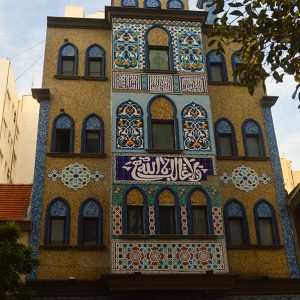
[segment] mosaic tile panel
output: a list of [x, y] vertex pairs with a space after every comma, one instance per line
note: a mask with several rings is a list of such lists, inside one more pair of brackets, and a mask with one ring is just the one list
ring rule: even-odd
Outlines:
[[194, 76], [190, 75], [192, 76], [180, 76], [180, 84], [182, 93], [208, 93], [208, 89], [207, 78], [206, 76]]
[[131, 271], [166, 272], [171, 271], [172, 273], [185, 271], [192, 272], [204, 272], [208, 270], [213, 270], [216, 272], [228, 272], [227, 266], [225, 244], [223, 241], [200, 241], [186, 241], [182, 242], [166, 240], [158, 241], [149, 240], [144, 242], [134, 241], [134, 240], [125, 242], [116, 240], [112, 245], [113, 253], [113, 263], [112, 267], [114, 272], [133, 272]]
[[113, 206], [113, 214], [112, 219], [113, 217], [112, 228], [112, 234], [114, 235], [118, 235], [122, 234], [122, 206]]
[[182, 234], [187, 235], [188, 233], [188, 228], [189, 230], [188, 226], [187, 213], [186, 208], [187, 207], [183, 206], [179, 209], [181, 209], [181, 216], [182, 230]]
[[212, 207], [212, 214], [213, 222], [214, 234], [217, 235], [224, 235], [223, 223], [222, 212], [221, 207]]
[[56, 202], [51, 206], [50, 215], [58, 217], [65, 216], [67, 215], [67, 210], [68, 210], [64, 202], [59, 200], [58, 201], [54, 201]]
[[174, 88], [173, 87], [173, 76], [171, 75], [148, 75], [148, 89], [150, 92], [161, 93], [166, 93], [173, 92]]
[[154, 206], [150, 206], [148, 207], [149, 219], [149, 234], [151, 235], [155, 235], [155, 215]]
[[98, 217], [100, 212], [99, 207], [95, 201], [89, 200], [84, 206], [82, 215], [85, 217]]
[[141, 74], [114, 72], [113, 73], [113, 89], [135, 90], [140, 90], [141, 88]]
[[76, 50], [74, 46], [70, 45], [65, 45], [67, 46], [63, 47], [61, 54], [62, 56], [66, 56], [71, 57], [76, 55]]

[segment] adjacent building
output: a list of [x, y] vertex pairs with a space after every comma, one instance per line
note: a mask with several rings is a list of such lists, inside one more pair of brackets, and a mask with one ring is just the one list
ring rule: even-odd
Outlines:
[[283, 175], [285, 188], [288, 194], [289, 193], [300, 183], [300, 171], [298, 171], [292, 170], [292, 161], [288, 160], [287, 159], [285, 155], [283, 155], [280, 157], [280, 161]]

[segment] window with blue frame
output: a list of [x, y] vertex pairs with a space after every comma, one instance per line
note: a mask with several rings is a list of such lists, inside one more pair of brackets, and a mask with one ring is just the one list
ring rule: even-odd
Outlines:
[[207, 62], [208, 80], [210, 81], [214, 81], [219, 82], [228, 81], [227, 71], [225, 58], [222, 54], [218, 54], [215, 50], [211, 51], [207, 54]]
[[80, 207], [79, 214], [79, 224], [78, 244], [81, 245], [94, 245], [94, 246], [103, 244], [103, 212], [102, 207], [98, 201], [92, 198], [89, 198], [82, 203]]
[[73, 45], [74, 44], [68, 43], [64, 45], [59, 49], [58, 62], [57, 75], [66, 76], [77, 76], [78, 74], [78, 49]]
[[239, 82], [243, 82], [244, 74], [244, 72], [243, 71], [238, 74], [236, 74], [236, 69], [239, 68], [244, 65], [244, 63], [239, 54], [239, 52], [236, 52], [232, 54], [232, 67], [234, 74], [234, 81]]
[[74, 139], [74, 122], [71, 116], [65, 113], [62, 113], [55, 118], [52, 125], [51, 148], [51, 152], [68, 153], [72, 153], [73, 151]]
[[49, 203], [47, 207], [46, 214], [45, 237], [45, 244], [56, 246], [69, 245], [70, 216], [70, 208], [67, 202], [62, 198], [56, 198]]
[[82, 132], [82, 139], [81, 152], [84, 153], [91, 153], [95, 154], [104, 153], [104, 127], [102, 119], [97, 115], [96, 114], [92, 114], [85, 118], [85, 119], [83, 123]]
[[268, 201], [264, 200], [259, 200], [254, 207], [254, 216], [257, 239], [258, 245], [269, 246], [276, 245], [280, 245], [280, 240], [278, 231], [278, 227], [275, 214], [275, 211], [272, 205]]
[[246, 157], [264, 157], [265, 155], [265, 150], [262, 132], [261, 128], [257, 122], [251, 119], [247, 119], [242, 125], [243, 140], [244, 144], [245, 154]]
[[175, 9], [182, 10], [184, 9], [184, 5], [182, 1], [180, 0], [168, 0], [167, 3], [167, 9]]
[[95, 44], [89, 47], [86, 52], [86, 59], [85, 76], [90, 77], [105, 77], [105, 53], [104, 49], [100, 46]]
[[144, 0], [144, 7], [147, 8], [161, 8], [161, 4], [160, 0]]
[[234, 127], [230, 121], [224, 118], [223, 118], [219, 120], [218, 120], [215, 125], [215, 133], [217, 152], [218, 156], [223, 157], [229, 157], [236, 156], [238, 155], [236, 139], [235, 131]]
[[138, 1], [136, 0], [121, 0], [121, 6], [124, 7], [138, 7]]
[[245, 209], [243, 205], [238, 200], [232, 199], [227, 202], [224, 207], [224, 219], [226, 232], [226, 236], [228, 245], [233, 246], [242, 246], [250, 244], [249, 232], [247, 218]]

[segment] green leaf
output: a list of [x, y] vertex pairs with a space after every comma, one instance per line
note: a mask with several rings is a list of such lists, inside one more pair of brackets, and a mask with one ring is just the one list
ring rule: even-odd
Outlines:
[[242, 12], [238, 10], [233, 10], [235, 11], [230, 12], [230, 15], [241, 16], [242, 18], [243, 14]]
[[241, 7], [244, 5], [242, 3], [238, 2], [236, 3], [229, 3], [227, 4], [231, 7]]

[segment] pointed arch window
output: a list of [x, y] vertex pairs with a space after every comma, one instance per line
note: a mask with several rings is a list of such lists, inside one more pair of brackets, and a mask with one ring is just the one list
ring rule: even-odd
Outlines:
[[65, 113], [58, 115], [54, 120], [52, 126], [51, 150], [52, 152], [69, 153], [73, 153], [74, 139], [74, 122], [71, 116]]
[[82, 142], [81, 149], [82, 153], [104, 153], [104, 127], [102, 119], [96, 114], [92, 114], [85, 118], [85, 119], [83, 123], [82, 134]]
[[254, 215], [256, 231], [258, 245], [270, 246], [275, 245], [279, 245], [280, 241], [275, 213], [275, 211], [273, 207], [268, 201], [264, 200], [260, 200], [255, 204], [254, 209]]
[[228, 81], [227, 71], [225, 57], [221, 54], [219, 54], [215, 51], [210, 51], [207, 55], [207, 62], [208, 80], [212, 81], [216, 81], [220, 82], [224, 81]]
[[182, 1], [180, 0], [168, 0], [167, 3], [167, 8], [170, 9], [177, 9], [182, 10], [184, 9], [184, 5]]
[[89, 198], [81, 204], [79, 212], [79, 224], [78, 245], [103, 245], [103, 212], [101, 204], [96, 200], [92, 198]]
[[233, 246], [249, 245], [250, 241], [248, 225], [246, 211], [243, 205], [238, 200], [232, 199], [227, 202], [224, 207], [224, 218], [226, 230], [226, 236], [228, 245]]
[[116, 130], [116, 142], [117, 148], [122, 148], [122, 149], [126, 148], [133, 149], [144, 149], [144, 142], [143, 111], [141, 106], [135, 102], [129, 99], [128, 101], [122, 103], [117, 107]]
[[161, 4], [160, 0], [144, 0], [144, 7], [147, 8], [161, 8]]
[[[244, 63], [240, 56], [240, 53], [238, 52], [234, 52], [232, 55], [232, 66], [233, 72], [239, 67], [244, 65]], [[239, 82], [243, 81], [244, 75], [244, 74], [242, 71], [239, 75], [235, 74], [234, 75], [234, 81]]]
[[209, 128], [207, 114], [205, 110], [202, 106], [197, 104], [193, 102], [193, 103], [189, 104], [183, 108], [182, 113], [183, 126], [184, 144], [184, 149], [188, 150], [205, 151], [211, 150], [211, 145], [210, 141]]
[[57, 74], [63, 76], [77, 76], [78, 74], [78, 49], [72, 44], [69, 43], [64, 45], [59, 49], [58, 64]]
[[70, 217], [70, 208], [67, 202], [62, 198], [56, 198], [49, 203], [47, 207], [46, 223], [45, 228], [45, 244], [49, 244], [54, 246], [69, 245], [69, 239]]
[[136, 0], [121, 0], [121, 3], [122, 7], [138, 7], [138, 1]]
[[105, 77], [105, 52], [103, 48], [101, 46], [97, 45], [92, 45], [87, 49], [86, 54], [86, 61], [85, 76], [92, 77]]
[[248, 157], [264, 157], [265, 155], [265, 150], [261, 128], [257, 122], [251, 119], [249, 119], [244, 122], [242, 126], [243, 138], [245, 152], [245, 156]]
[[215, 132], [217, 151], [218, 156], [222, 157], [226, 157], [237, 156], [238, 154], [236, 140], [235, 131], [234, 127], [230, 121], [224, 118], [221, 118], [223, 119], [218, 120], [215, 125]]

